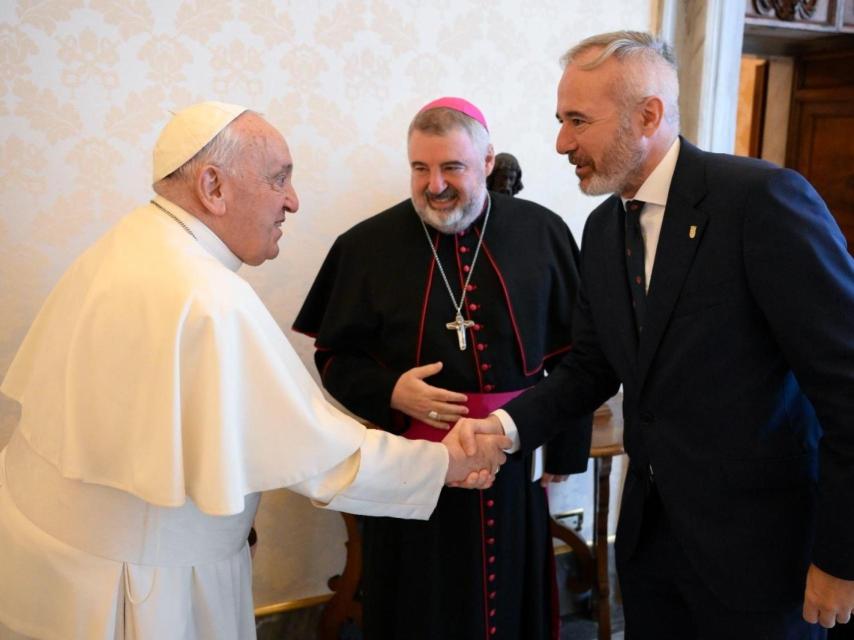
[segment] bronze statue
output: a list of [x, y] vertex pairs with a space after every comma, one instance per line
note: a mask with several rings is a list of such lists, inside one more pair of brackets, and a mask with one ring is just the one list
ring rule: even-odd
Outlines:
[[496, 155], [494, 168], [492, 172], [487, 178], [487, 188], [492, 191], [513, 196], [523, 189], [522, 179], [522, 171], [518, 161], [511, 153], [500, 153]]

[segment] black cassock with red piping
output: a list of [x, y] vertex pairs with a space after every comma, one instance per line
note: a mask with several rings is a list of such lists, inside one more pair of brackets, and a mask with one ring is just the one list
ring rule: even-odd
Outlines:
[[[409, 199], [354, 226], [335, 241], [295, 322], [294, 329], [316, 338], [316, 360], [325, 388], [353, 413], [393, 433], [405, 433], [410, 427], [409, 417], [390, 409], [391, 390], [401, 374], [413, 367], [442, 360], [443, 371], [425, 381], [432, 385], [461, 392], [491, 394], [522, 390], [534, 385], [571, 347], [572, 308], [579, 284], [577, 246], [566, 224], [556, 214], [532, 202], [492, 193], [492, 205], [477, 262], [471, 264], [484, 224], [484, 214], [462, 233], [447, 235], [427, 229], [457, 299], [471, 270], [462, 316], [474, 323], [467, 331], [467, 349], [460, 351], [456, 332], [445, 327], [456, 314], [418, 217]], [[484, 492], [445, 488], [429, 522], [379, 518], [364, 519], [363, 605], [366, 639], [442, 639], [501, 638], [527, 640], [557, 637], [557, 609], [546, 496], [539, 483], [530, 481], [532, 458], [513, 455], [503, 467], [493, 487]], [[547, 446], [546, 471], [563, 474], [584, 471], [590, 449], [590, 417], [575, 423]]]

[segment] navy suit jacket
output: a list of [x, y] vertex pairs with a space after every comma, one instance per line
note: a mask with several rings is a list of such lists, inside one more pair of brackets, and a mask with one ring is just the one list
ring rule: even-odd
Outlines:
[[582, 284], [573, 325], [573, 349], [547, 379], [505, 407], [518, 426], [523, 450], [530, 450], [567, 425], [571, 417], [589, 412], [624, 385], [625, 447], [630, 460], [617, 535], [617, 561], [631, 556], [639, 534], [650, 468], [673, 530], [702, 579], [722, 601], [737, 609], [765, 609], [801, 600], [809, 562], [840, 578], [854, 579], [854, 265], [838, 226], [814, 189], [798, 174], [761, 161], [703, 152], [683, 140], [667, 201], [648, 294], [644, 331], [637, 337], [624, 263], [624, 231], [619, 199], [613, 195], [591, 213], [584, 231], [581, 261]]

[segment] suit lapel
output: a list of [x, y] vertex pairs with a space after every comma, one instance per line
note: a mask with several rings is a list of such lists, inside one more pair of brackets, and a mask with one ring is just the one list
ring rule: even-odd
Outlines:
[[709, 216], [696, 207], [705, 195], [705, 184], [701, 152], [683, 139], [663, 218], [647, 300], [645, 326], [639, 341], [638, 352], [639, 379], [642, 385], [663, 336], [700, 242]]

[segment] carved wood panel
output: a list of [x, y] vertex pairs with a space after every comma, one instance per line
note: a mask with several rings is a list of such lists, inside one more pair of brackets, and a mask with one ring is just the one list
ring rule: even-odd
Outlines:
[[754, 10], [760, 15], [772, 16], [777, 19], [786, 21], [811, 19], [815, 12], [819, 0], [752, 0]]
[[854, 0], [745, 0], [745, 19], [747, 27], [769, 27], [782, 30], [821, 31], [836, 33], [854, 30]]

